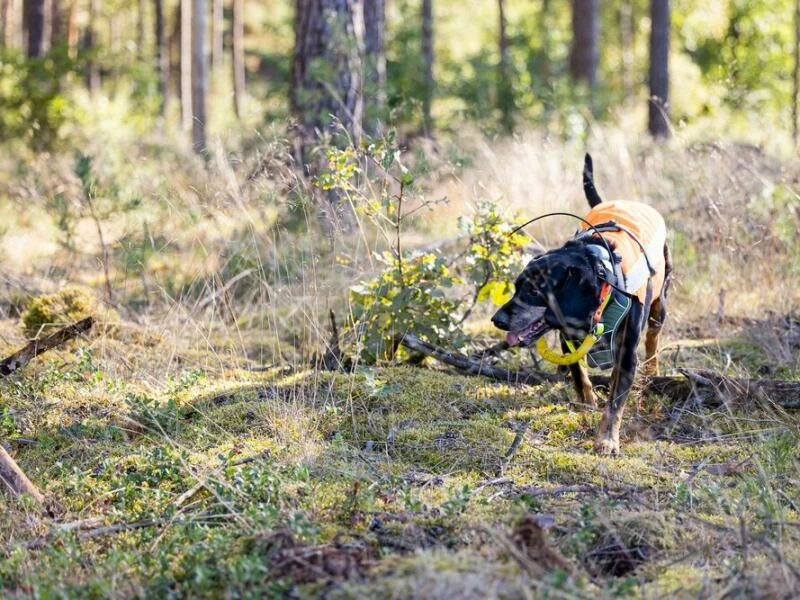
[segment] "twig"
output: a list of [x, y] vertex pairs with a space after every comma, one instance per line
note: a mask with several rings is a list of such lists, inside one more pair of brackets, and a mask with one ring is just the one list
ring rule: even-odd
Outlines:
[[5, 490], [14, 498], [23, 494], [28, 494], [39, 504], [44, 503], [44, 498], [40, 491], [32, 483], [0, 443], [0, 483]]
[[74, 338], [90, 329], [94, 322], [93, 317], [88, 317], [78, 322], [61, 329], [44, 339], [32, 341], [23, 348], [15, 353], [0, 361], [0, 378], [4, 377], [23, 367], [29, 362], [41, 354], [63, 344], [67, 341]]
[[165, 523], [164, 519], [147, 519], [134, 522], [120, 523], [88, 529], [83, 529], [83, 523], [98, 520], [96, 519], [89, 519], [57, 527], [45, 535], [23, 543], [21, 547], [25, 549], [41, 549], [51, 542], [55, 534], [59, 532], [76, 530], [78, 538], [83, 539], [89, 539], [109, 534], [155, 526]]

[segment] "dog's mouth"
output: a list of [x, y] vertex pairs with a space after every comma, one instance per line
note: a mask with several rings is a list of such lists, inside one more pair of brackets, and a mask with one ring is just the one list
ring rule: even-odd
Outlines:
[[510, 347], [519, 346], [525, 347], [530, 345], [545, 333], [549, 328], [543, 317], [534, 321], [524, 329], [517, 331], [511, 331], [507, 333], [507, 342]]

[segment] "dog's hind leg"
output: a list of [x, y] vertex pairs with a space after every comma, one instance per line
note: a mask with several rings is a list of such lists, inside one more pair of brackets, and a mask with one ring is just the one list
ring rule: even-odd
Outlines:
[[623, 325], [623, 330], [617, 353], [618, 357], [611, 376], [609, 399], [603, 415], [595, 444], [595, 448], [598, 453], [608, 455], [614, 455], [619, 454], [619, 437], [625, 401], [630, 392], [633, 383], [638, 361], [636, 351], [641, 332], [639, 326], [644, 308], [637, 302], [633, 302], [631, 309]]
[[657, 375], [659, 371], [658, 354], [658, 347], [661, 330], [667, 314], [667, 298], [671, 280], [672, 268], [671, 257], [669, 248], [666, 244], [664, 247], [665, 267], [665, 277], [663, 287], [661, 293], [657, 299], [652, 302], [649, 310], [647, 330], [645, 340], [645, 353], [644, 372], [648, 375]]
[[[587, 370], [580, 363], [569, 364], [569, 368], [572, 378], [573, 384], [575, 388], [579, 401], [583, 404], [591, 408], [597, 408], [597, 398], [593, 390], [592, 384], [589, 378]], [[562, 336], [561, 341], [562, 352], [566, 353], [569, 350]]]

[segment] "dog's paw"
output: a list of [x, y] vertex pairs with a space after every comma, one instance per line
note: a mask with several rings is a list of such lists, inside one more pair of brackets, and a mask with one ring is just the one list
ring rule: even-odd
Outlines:
[[619, 442], [609, 438], [600, 438], [595, 441], [595, 450], [598, 454], [606, 456], [619, 456], [620, 454]]

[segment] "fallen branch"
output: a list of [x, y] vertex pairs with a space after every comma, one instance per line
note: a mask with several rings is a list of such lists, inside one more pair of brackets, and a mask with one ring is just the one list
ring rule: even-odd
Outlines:
[[79, 539], [89, 539], [105, 535], [160, 525], [166, 522], [162, 519], [148, 519], [134, 522], [120, 523], [104, 526], [95, 527], [95, 523], [102, 522], [102, 518], [91, 518], [58, 526], [45, 535], [20, 544], [23, 549], [40, 549], [48, 545], [54, 538], [57, 533], [69, 531], [76, 531], [76, 534]]
[[[715, 372], [683, 370], [681, 377], [657, 376], [645, 376], [641, 378], [641, 390], [665, 396], [676, 402], [694, 401], [697, 405], [714, 406], [739, 402], [751, 402], [758, 399], [770, 401], [785, 409], [800, 409], [800, 381], [765, 379], [746, 379], [732, 378]], [[411, 334], [406, 334], [397, 338], [401, 344], [410, 349], [434, 358], [467, 374], [484, 376], [510, 383], [529, 384], [555, 383], [563, 381], [563, 377], [555, 374], [533, 371], [515, 371], [486, 364], [457, 352], [445, 350], [422, 340]], [[594, 375], [590, 377], [592, 385], [608, 387], [610, 383], [610, 376]]]
[[[44, 339], [32, 341], [19, 351], [0, 361], [0, 378], [5, 377], [23, 367], [39, 355], [58, 346], [90, 329], [93, 324], [93, 317], [87, 317], [81, 321], [61, 329]], [[13, 498], [23, 494], [29, 494], [39, 505], [45, 501], [43, 496], [22, 471], [0, 443], [0, 481], [3, 489], [7, 491]]]
[[44, 497], [21, 470], [13, 459], [7, 452], [4, 447], [0, 443], [0, 481], [3, 487], [12, 497], [16, 497], [26, 493], [30, 496], [39, 504], [44, 503]]
[[0, 378], [5, 377], [28, 364], [32, 360], [43, 353], [59, 346], [85, 332], [91, 328], [94, 322], [93, 317], [88, 317], [78, 322], [61, 329], [46, 338], [32, 341], [23, 348], [15, 353], [0, 361]]

